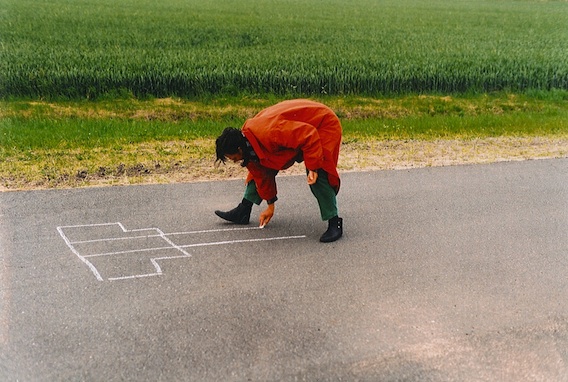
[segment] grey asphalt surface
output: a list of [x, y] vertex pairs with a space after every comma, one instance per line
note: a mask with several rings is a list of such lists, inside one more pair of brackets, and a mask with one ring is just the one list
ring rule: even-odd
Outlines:
[[[275, 218], [265, 229], [235, 229], [214, 216], [213, 210], [232, 208], [242, 197], [242, 181], [0, 193], [0, 298], [0, 381], [173, 381], [568, 381], [568, 159], [558, 159], [468, 166], [343, 174], [339, 203], [345, 223], [345, 236], [336, 243], [322, 244], [317, 241], [325, 226], [303, 177], [281, 177]], [[253, 209], [253, 221], [257, 220], [260, 208]]]

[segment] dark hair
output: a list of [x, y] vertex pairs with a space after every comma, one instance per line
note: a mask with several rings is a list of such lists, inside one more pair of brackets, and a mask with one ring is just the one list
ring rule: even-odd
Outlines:
[[223, 131], [221, 135], [216, 139], [216, 163], [219, 162], [225, 163], [227, 154], [236, 154], [239, 150], [240, 147], [243, 152], [245, 151], [245, 138], [240, 130], [232, 127], [226, 127]]

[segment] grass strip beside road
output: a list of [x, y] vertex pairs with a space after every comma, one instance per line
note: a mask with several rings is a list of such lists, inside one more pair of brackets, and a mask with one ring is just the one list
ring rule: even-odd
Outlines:
[[[66, 102], [6, 101], [0, 103], [0, 187], [4, 190], [80, 187], [98, 185], [191, 181], [245, 176], [242, 168], [230, 165], [214, 167], [214, 138], [227, 126], [240, 127], [245, 119], [279, 100], [242, 98], [193, 101], [167, 98], [147, 100], [134, 99]], [[505, 160], [568, 156], [568, 96], [564, 91], [543, 96], [503, 94], [456, 97], [430, 96], [409, 96], [385, 99], [353, 97], [329, 97], [318, 100], [331, 106], [342, 119], [344, 134], [340, 170], [381, 169], [444, 165], [463, 163], [482, 163]], [[302, 173], [300, 165], [287, 173]]]

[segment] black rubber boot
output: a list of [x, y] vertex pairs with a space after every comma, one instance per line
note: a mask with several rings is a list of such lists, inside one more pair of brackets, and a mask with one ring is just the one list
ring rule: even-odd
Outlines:
[[223, 212], [216, 209], [215, 214], [225, 220], [238, 224], [244, 225], [249, 224], [250, 220], [250, 216], [252, 208], [253, 203], [243, 198], [243, 201], [235, 208], [229, 211]]
[[320, 242], [332, 242], [338, 240], [342, 236], [343, 230], [343, 219], [336, 216], [328, 221], [328, 228], [326, 232], [320, 237]]

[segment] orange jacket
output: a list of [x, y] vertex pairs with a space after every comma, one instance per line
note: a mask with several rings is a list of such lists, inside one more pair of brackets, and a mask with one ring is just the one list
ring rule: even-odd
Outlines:
[[289, 100], [277, 104], [263, 110], [254, 117], [246, 121], [241, 130], [250, 143], [259, 158], [259, 162], [250, 161], [247, 167], [249, 173], [247, 177], [247, 183], [254, 179], [260, 197], [265, 200], [273, 199], [277, 193], [275, 177], [278, 172], [291, 166], [294, 162], [303, 160], [308, 170], [316, 170], [323, 169], [328, 175], [329, 184], [338, 192], [340, 185], [340, 181], [337, 166], [342, 134], [342, 129], [339, 119], [331, 109], [323, 104], [308, 100]]

